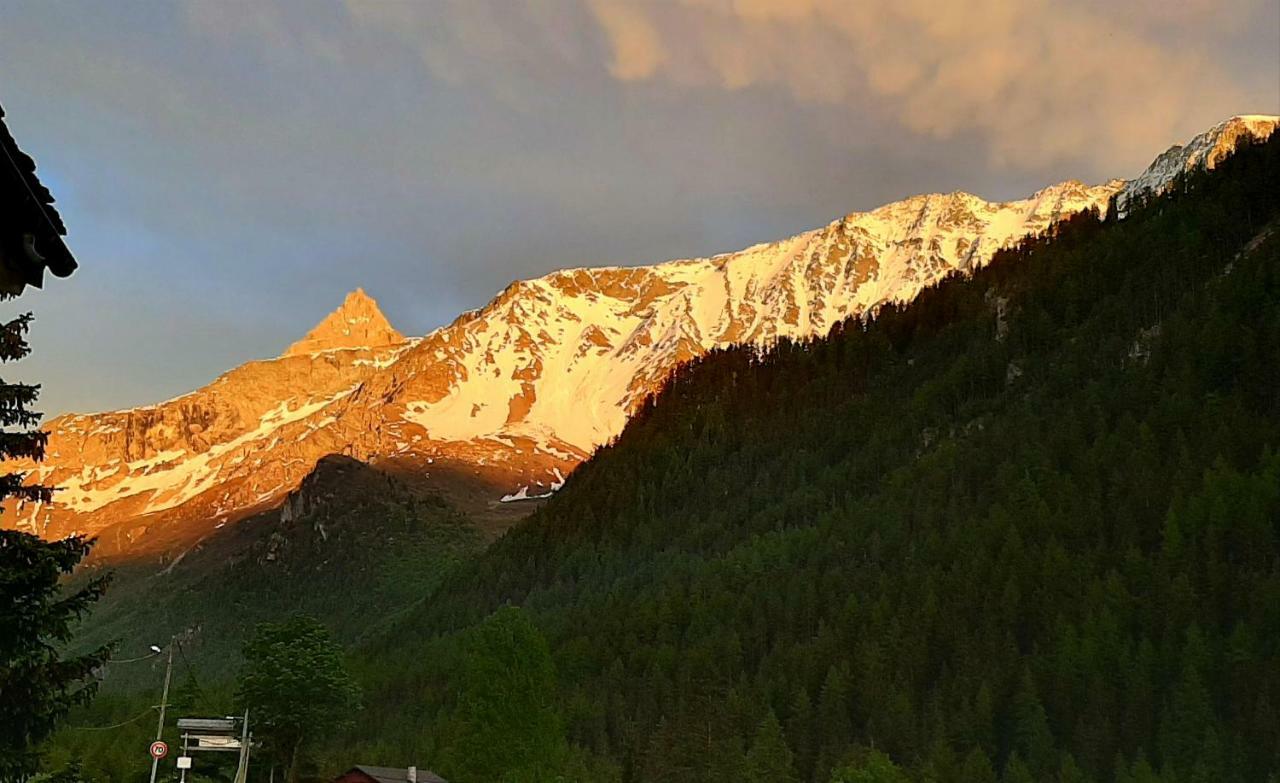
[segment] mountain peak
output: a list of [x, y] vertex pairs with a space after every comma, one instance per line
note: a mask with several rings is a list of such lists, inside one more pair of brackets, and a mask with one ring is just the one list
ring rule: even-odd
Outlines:
[[216, 523], [278, 501], [326, 454], [339, 453], [367, 461], [389, 460], [444, 481], [466, 480], [464, 495], [476, 501], [488, 486], [493, 503], [545, 495], [598, 446], [619, 435], [630, 416], [679, 364], [710, 351], [745, 344], [766, 346], [782, 338], [804, 340], [825, 335], [846, 319], [870, 317], [886, 306], [906, 302], [951, 273], [966, 274], [988, 263], [997, 250], [1044, 231], [1059, 219], [1143, 188], [1156, 192], [1192, 166], [1212, 168], [1243, 131], [1260, 138], [1271, 134], [1280, 118], [1247, 115], [1230, 119], [1161, 155], [1140, 179], [1089, 186], [1070, 181], [1045, 188], [1028, 198], [993, 203], [964, 192], [915, 196], [780, 240], [709, 258], [675, 260], [650, 266], [569, 269], [513, 284], [485, 305], [412, 342], [399, 335], [363, 290], [351, 291], [339, 307], [286, 352], [287, 362], [252, 362], [188, 396], [144, 408], [53, 421], [46, 461], [12, 466], [41, 483], [64, 488], [51, 503], [32, 503], [0, 520], [51, 537], [107, 531], [129, 545], [162, 517], [176, 525]]
[[1121, 208], [1130, 197], [1146, 192], [1159, 193], [1180, 174], [1198, 168], [1212, 168], [1235, 149], [1241, 138], [1246, 135], [1265, 141], [1280, 125], [1280, 115], [1242, 115], [1232, 116], [1194, 137], [1185, 144], [1175, 144], [1158, 156], [1142, 174], [1126, 183], [1120, 195]]
[[380, 310], [375, 300], [364, 292], [361, 287], [346, 295], [341, 305], [322, 320], [300, 340], [289, 347], [283, 355], [290, 356], [343, 348], [380, 347], [405, 342], [405, 337], [392, 326]]

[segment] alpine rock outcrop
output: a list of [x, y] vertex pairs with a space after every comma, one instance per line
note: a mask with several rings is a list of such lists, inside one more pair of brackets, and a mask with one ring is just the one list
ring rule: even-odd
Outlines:
[[915, 196], [789, 238], [710, 258], [678, 260], [650, 266], [570, 269], [511, 284], [486, 305], [420, 338], [405, 338], [361, 290], [278, 358], [244, 364], [197, 391], [157, 405], [98, 414], [62, 416], [50, 422], [47, 458], [38, 465], [15, 465], [30, 472], [29, 481], [60, 487], [52, 503], [7, 508], [2, 522], [50, 537], [76, 532], [101, 534], [117, 548], [145, 547], [178, 531], [191, 537], [280, 504], [325, 455], [341, 454], [479, 493], [491, 504], [547, 495], [594, 449], [620, 432], [628, 416], [676, 365], [715, 348], [824, 334], [843, 319], [869, 314], [883, 304], [905, 302], [949, 273], [983, 266], [996, 250], [1074, 213], [1146, 190], [1157, 191], [1184, 169], [1214, 165], [1245, 134], [1267, 137], [1280, 118], [1254, 115], [1233, 118], [1162, 154], [1139, 177], [1090, 186], [1072, 180], [1048, 187], [1025, 199], [994, 203], [964, 192]]

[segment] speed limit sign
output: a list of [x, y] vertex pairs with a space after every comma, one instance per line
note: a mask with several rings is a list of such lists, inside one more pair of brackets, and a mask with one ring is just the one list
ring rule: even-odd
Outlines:
[[149, 750], [150, 755], [157, 760], [165, 757], [168, 752], [168, 747], [166, 743], [162, 741], [155, 741], [150, 745]]

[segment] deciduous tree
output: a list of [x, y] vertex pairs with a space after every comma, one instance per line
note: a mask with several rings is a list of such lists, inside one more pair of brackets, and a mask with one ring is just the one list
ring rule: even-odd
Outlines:
[[284, 623], [261, 623], [243, 649], [244, 658], [236, 695], [242, 707], [248, 709], [254, 734], [262, 738], [271, 757], [285, 768], [285, 779], [291, 783], [297, 780], [299, 762], [311, 743], [328, 733], [350, 722], [359, 707], [360, 691], [347, 669], [340, 647], [333, 641], [327, 628], [310, 616], [297, 616]]

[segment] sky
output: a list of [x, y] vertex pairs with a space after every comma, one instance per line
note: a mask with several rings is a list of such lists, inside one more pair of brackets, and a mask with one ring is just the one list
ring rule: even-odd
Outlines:
[[5, 0], [0, 36], [0, 97], [10, 129], [57, 199], [80, 270], [1, 306], [0, 317], [33, 310], [32, 356], [5, 370], [8, 378], [42, 382], [46, 414], [120, 408], [160, 401], [203, 385], [238, 363], [279, 354], [359, 285], [403, 333], [422, 334], [485, 302], [510, 282], [573, 266], [641, 264], [724, 252], [783, 237], [916, 193], [966, 190], [990, 199], [1018, 198], [1065, 178], [1096, 182], [1137, 175], [1157, 153], [1237, 113], [1280, 113], [1280, 3], [1270, 0], [978, 0], [943, 4], [932, 0], [420, 0], [245, 0]]

